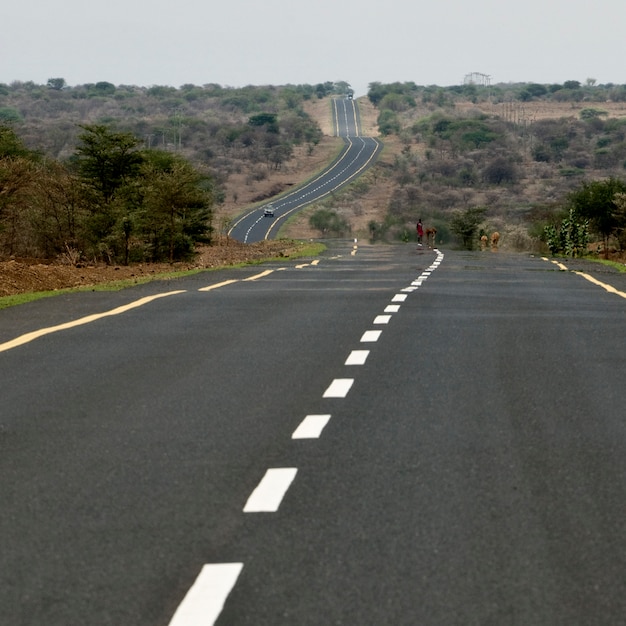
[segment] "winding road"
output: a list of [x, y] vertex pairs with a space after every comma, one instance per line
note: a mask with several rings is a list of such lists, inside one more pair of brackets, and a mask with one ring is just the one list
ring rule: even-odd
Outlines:
[[234, 221], [229, 232], [230, 236], [242, 242], [249, 243], [275, 238], [285, 219], [304, 207], [319, 200], [345, 186], [357, 178], [374, 163], [382, 146], [378, 139], [362, 136], [358, 105], [354, 100], [346, 98], [333, 98], [332, 103], [333, 124], [336, 136], [344, 138], [345, 147], [331, 165], [313, 179], [287, 194], [279, 197], [272, 202], [275, 212], [274, 218], [264, 216], [265, 205], [248, 210]]

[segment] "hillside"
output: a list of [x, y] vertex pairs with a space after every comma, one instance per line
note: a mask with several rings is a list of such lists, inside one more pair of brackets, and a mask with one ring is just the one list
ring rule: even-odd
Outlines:
[[[408, 84], [372, 85], [368, 96], [358, 99], [364, 135], [379, 136], [385, 147], [376, 165], [349, 187], [296, 215], [281, 231], [281, 236], [304, 240], [320, 236], [309, 224], [309, 216], [320, 207], [338, 212], [349, 226], [350, 236], [368, 240], [373, 231], [387, 240], [411, 238], [417, 217], [438, 228], [440, 244], [455, 245], [448, 226], [455, 213], [477, 206], [486, 211], [481, 230], [501, 232], [501, 247], [526, 251], [540, 247], [539, 235], [546, 223], [558, 223], [568, 193], [584, 181], [623, 176], [626, 165], [626, 90], [622, 87], [569, 85], [544, 87], [535, 85], [435, 88]], [[224, 243], [228, 222], [252, 204], [260, 203], [306, 180], [328, 164], [340, 150], [344, 142], [332, 136], [331, 98], [342, 97], [345, 85], [223, 88], [217, 85], [145, 88], [101, 83], [70, 88], [19, 83], [0, 86], [0, 124], [10, 124], [28, 148], [65, 164], [71, 161], [84, 125], [99, 124], [135, 134], [147, 149], [156, 148], [186, 158], [214, 180], [213, 224], [216, 244]], [[82, 264], [82, 268], [64, 267], [66, 272], [82, 269], [78, 277], [49, 284], [99, 282], [96, 263]], [[17, 272], [14, 258], [10, 288], [5, 280], [3, 294], [22, 290], [15, 277], [33, 275], [33, 261]], [[118, 265], [116, 270], [103, 266], [102, 279], [110, 280], [111, 270], [121, 277], [129, 270]], [[248, 254], [241, 249], [230, 247], [229, 257]], [[143, 265], [135, 274], [160, 269]]]

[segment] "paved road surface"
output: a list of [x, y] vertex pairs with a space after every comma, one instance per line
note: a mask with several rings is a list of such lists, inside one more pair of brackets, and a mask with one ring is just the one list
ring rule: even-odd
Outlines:
[[[624, 623], [626, 566], [626, 440], [624, 368], [626, 278], [597, 268], [582, 276], [543, 259], [503, 254], [417, 251], [411, 246], [342, 247], [339, 243], [315, 264], [304, 261], [212, 272], [120, 292], [65, 295], [0, 312], [0, 622], [16, 626], [219, 624], [419, 624], [578, 625]], [[202, 622], [190, 617], [198, 600]]]

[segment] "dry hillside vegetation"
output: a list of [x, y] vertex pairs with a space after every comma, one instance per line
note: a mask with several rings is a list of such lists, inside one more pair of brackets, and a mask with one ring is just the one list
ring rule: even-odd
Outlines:
[[[495, 104], [457, 100], [452, 107], [441, 110], [430, 103], [418, 102], [417, 106], [400, 113], [401, 131], [380, 137], [385, 145], [378, 163], [362, 176], [361, 191], [347, 190], [328, 200], [329, 204], [346, 218], [355, 237], [367, 239], [369, 224], [373, 221], [381, 222], [396, 209], [398, 219], [409, 227], [418, 215], [430, 219], [445, 220], [446, 211], [478, 204], [488, 206], [490, 225], [503, 233], [502, 245], [507, 247], [507, 227], [510, 235], [519, 225], [507, 225], [507, 211], [521, 203], [526, 205], [556, 202], [565, 189], [564, 182], [547, 177], [548, 164], [535, 162], [526, 154], [520, 164], [521, 178], [513, 196], [512, 187], [500, 186], [480, 189], [473, 187], [461, 189], [452, 185], [435, 186], [436, 179], [443, 175], [433, 170], [439, 158], [443, 168], [446, 159], [437, 153], [434, 160], [427, 154], [433, 148], [412, 130], [419, 121], [435, 114], [461, 118], [482, 115], [498, 119], [517, 129], [545, 120], [564, 120], [579, 121], [581, 111], [590, 105], [603, 110], [603, 119], [626, 118], [626, 102], [583, 103], [539, 101]], [[140, 279], [167, 271], [212, 267], [276, 256], [288, 256], [294, 251], [291, 241], [266, 242], [249, 246], [227, 241], [225, 234], [229, 222], [247, 207], [264, 202], [313, 177], [333, 160], [343, 146], [343, 140], [333, 136], [331, 98], [313, 98], [303, 103], [303, 110], [316, 120], [323, 134], [319, 143], [294, 145], [291, 155], [278, 167], [264, 167], [262, 176], [258, 175], [259, 163], [232, 160], [231, 153], [217, 154], [210, 160], [217, 168], [224, 201], [214, 206], [214, 226], [216, 230], [216, 245], [201, 249], [197, 259], [189, 263], [146, 264], [130, 266], [90, 265], [74, 266], [61, 257], [54, 263], [42, 263], [37, 260], [13, 259], [0, 265], [0, 296], [28, 292], [89, 285], [124, 279]], [[293, 217], [280, 231], [281, 238], [306, 240], [320, 235], [309, 226], [309, 216], [319, 207], [312, 206]], [[367, 98], [359, 98], [363, 135], [378, 136], [377, 120], [380, 112]], [[410, 161], [412, 180], [408, 183], [399, 180], [398, 166], [403, 160]], [[398, 196], [407, 192], [414, 193], [413, 206], [397, 209]], [[420, 171], [431, 168], [427, 178], [420, 178]], [[55, 129], [55, 137], [60, 137], [60, 131]]]

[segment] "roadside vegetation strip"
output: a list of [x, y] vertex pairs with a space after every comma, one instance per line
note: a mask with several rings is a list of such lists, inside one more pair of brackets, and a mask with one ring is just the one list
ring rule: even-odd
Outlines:
[[16, 347], [23, 345], [43, 336], [93, 322], [103, 318], [121, 314], [149, 303], [153, 301], [165, 297], [185, 293], [185, 290], [175, 290], [177, 291], [166, 292], [145, 297], [130, 303], [105, 312], [89, 315], [79, 319], [53, 326], [40, 329], [27, 333], [7, 342], [0, 344], [0, 353]]

